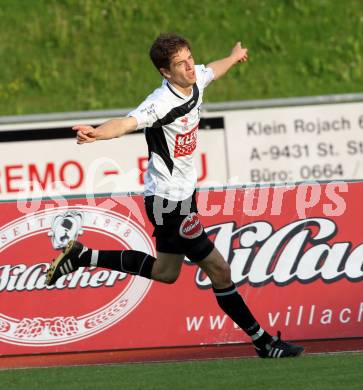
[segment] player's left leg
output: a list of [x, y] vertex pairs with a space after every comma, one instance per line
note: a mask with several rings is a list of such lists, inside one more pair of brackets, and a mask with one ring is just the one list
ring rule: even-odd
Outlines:
[[224, 259], [218, 250], [215, 247], [212, 252], [204, 259], [196, 264], [208, 275], [212, 283], [213, 290], [219, 305], [224, 312], [242, 329], [255, 341], [262, 338], [265, 341], [271, 341], [271, 336], [261, 328], [242, 298], [231, 279], [231, 270], [229, 265]]
[[275, 358], [286, 357], [292, 357], [300, 355], [305, 348], [282, 341], [279, 334], [273, 337], [264, 330], [259, 324], [245, 303], [232, 281], [230, 266], [224, 259], [218, 250], [214, 248], [205, 259], [196, 263], [208, 276], [212, 283], [215, 296], [220, 307], [234, 322], [250, 336], [255, 347], [257, 354], [261, 357]]

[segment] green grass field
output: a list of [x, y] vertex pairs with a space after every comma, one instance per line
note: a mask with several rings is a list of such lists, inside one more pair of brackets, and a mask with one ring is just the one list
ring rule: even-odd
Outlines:
[[125, 364], [119, 365], [35, 369], [0, 371], [0, 379], [1, 387], [8, 390], [40, 390], [47, 389], [51, 390], [64, 389], [70, 390], [119, 389], [161, 390], [162, 389], [179, 390], [204, 389], [209, 390], [238, 389], [265, 390], [274, 389], [313, 390], [362, 389], [363, 379], [362, 365], [363, 361], [363, 354], [355, 353], [329, 355], [309, 355], [296, 359], [264, 360], [256, 358], [201, 361], [179, 363]]
[[223, 80], [211, 85], [206, 94], [205, 102], [358, 92], [363, 92], [363, 0], [232, 0], [106, 0], [0, 0], [0, 115], [7, 115], [133, 107], [160, 83], [160, 77], [149, 61], [147, 49], [161, 31], [175, 31], [191, 39], [196, 61], [202, 64], [226, 56], [235, 42], [239, 40], [249, 48], [250, 58], [248, 63], [235, 67]]

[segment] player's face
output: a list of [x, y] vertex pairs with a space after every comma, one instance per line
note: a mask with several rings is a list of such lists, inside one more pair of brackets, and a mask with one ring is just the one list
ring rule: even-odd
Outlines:
[[170, 64], [170, 69], [165, 71], [164, 74], [168, 80], [170, 82], [179, 86], [183, 88], [187, 88], [191, 86], [196, 82], [195, 67], [193, 56], [188, 48], [182, 48], [179, 52], [172, 57]]

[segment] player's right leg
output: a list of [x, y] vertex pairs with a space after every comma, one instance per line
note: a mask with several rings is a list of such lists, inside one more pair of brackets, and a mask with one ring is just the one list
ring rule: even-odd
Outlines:
[[151, 279], [165, 283], [174, 283], [177, 279], [180, 273], [185, 255], [183, 254], [167, 253], [161, 252], [157, 252], [157, 258], [153, 266], [151, 274]]
[[75, 271], [80, 267], [94, 266], [106, 268], [135, 275], [139, 275], [147, 278], [166, 283], [172, 283], [176, 281], [180, 273], [184, 255], [180, 254], [158, 252], [156, 259], [152, 256], [142, 252], [134, 250], [103, 250], [89, 249], [79, 242], [75, 241], [70, 241], [64, 250], [51, 264], [47, 273], [46, 282], [47, 285], [52, 285], [61, 277]]
[[59, 254], [57, 258], [53, 260], [49, 267], [46, 278], [45, 285], [52, 285], [61, 277], [75, 271], [80, 267], [85, 266], [85, 261], [83, 261], [82, 256], [87, 250], [81, 243], [71, 240], [67, 245], [65, 249]]

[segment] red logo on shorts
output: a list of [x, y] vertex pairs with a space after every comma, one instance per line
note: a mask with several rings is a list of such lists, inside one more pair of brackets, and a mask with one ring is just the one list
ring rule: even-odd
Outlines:
[[197, 135], [198, 125], [188, 132], [184, 134], [177, 134], [175, 144], [174, 152], [174, 156], [175, 158], [184, 156], [192, 154], [195, 149], [196, 149], [197, 141]]
[[180, 226], [179, 233], [183, 238], [192, 239], [193, 239], [201, 235], [203, 231], [203, 227], [196, 213], [194, 212], [193, 212], [185, 218], [182, 222]]

